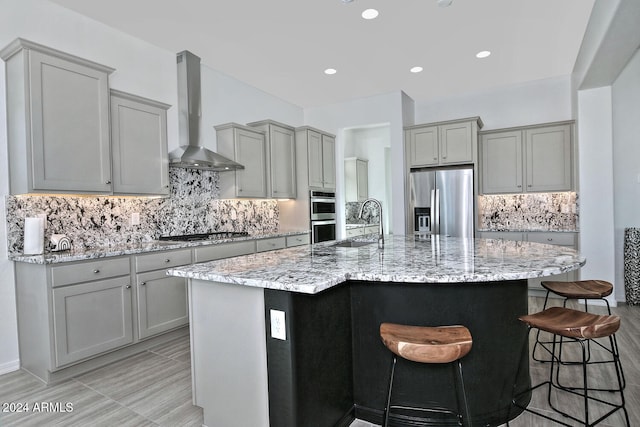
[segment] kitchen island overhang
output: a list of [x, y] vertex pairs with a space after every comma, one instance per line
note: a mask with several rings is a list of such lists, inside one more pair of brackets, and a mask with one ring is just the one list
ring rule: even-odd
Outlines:
[[[189, 277], [194, 403], [204, 408], [205, 425], [318, 426], [348, 425], [355, 417], [379, 423], [381, 418], [390, 357], [379, 340], [378, 328], [381, 321], [421, 325], [464, 324], [473, 332], [474, 348], [463, 361], [474, 423], [490, 424], [503, 423], [519, 414], [509, 406], [515, 382], [517, 391], [529, 386], [528, 355], [522, 352], [527, 329], [516, 318], [527, 311], [527, 278], [550, 275], [579, 268], [586, 260], [572, 249], [532, 243], [448, 238], [417, 240], [411, 237], [390, 236], [383, 251], [374, 244], [357, 248], [343, 248], [325, 244], [228, 259], [171, 270], [171, 274]], [[398, 379], [399, 396], [409, 396], [415, 405], [438, 396], [448, 400], [448, 371], [429, 374], [409, 362]], [[284, 340], [272, 337], [272, 309], [284, 314]]]

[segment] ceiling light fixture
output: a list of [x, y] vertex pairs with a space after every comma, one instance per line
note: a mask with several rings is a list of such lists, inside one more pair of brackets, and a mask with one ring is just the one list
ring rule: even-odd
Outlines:
[[423, 71], [423, 67], [417, 66], [415, 66], [410, 69], [410, 72], [414, 73], [418, 73]]
[[439, 7], [447, 7], [451, 5], [453, 0], [437, 0], [437, 3]]
[[481, 51], [476, 54], [476, 58], [483, 59], [481, 58], [485, 58], [491, 55], [491, 52], [486, 50], [485, 51]]
[[353, 0], [342, 0], [343, 3], [349, 3], [353, 2]]
[[367, 20], [375, 19], [379, 14], [378, 10], [374, 9], [366, 9], [366, 10], [362, 12], [362, 18], [366, 19]]
[[336, 74], [337, 70], [332, 68], [328, 68], [324, 70], [324, 73], [328, 75], [331, 75]]

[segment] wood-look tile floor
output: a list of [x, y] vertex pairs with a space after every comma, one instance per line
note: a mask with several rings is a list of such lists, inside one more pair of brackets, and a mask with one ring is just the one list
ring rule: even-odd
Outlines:
[[[45, 426], [133, 426], [188, 426], [201, 427], [203, 422], [202, 410], [192, 405], [189, 338], [185, 336], [138, 354], [55, 385], [47, 386], [26, 372], [17, 371], [0, 376], [0, 402], [25, 403], [30, 405], [29, 412], [0, 412], [0, 426], [40, 427]], [[60, 410], [48, 411], [38, 408], [38, 412], [34, 412], [34, 405], [41, 402], [72, 403], [72, 411], [65, 412]]]
[[[79, 426], [170, 426], [201, 426], [203, 422], [202, 410], [191, 403], [190, 355], [189, 340], [187, 336], [55, 385], [47, 386], [22, 370], [0, 376], [0, 402], [28, 403], [47, 402], [73, 403], [73, 412], [60, 412], [0, 413], [0, 427], [13, 426]], [[621, 306], [612, 310], [623, 318], [617, 337], [627, 383], [625, 395], [632, 427], [640, 424], [640, 336], [640, 307]], [[550, 427], [558, 424], [524, 412], [509, 424], [513, 427]], [[594, 384], [610, 382], [614, 377], [605, 367], [593, 369], [589, 377]], [[543, 390], [537, 390], [529, 406], [556, 416], [550, 411]], [[532, 382], [536, 383], [547, 378], [547, 365], [531, 361]], [[579, 402], [562, 396], [554, 396], [552, 400], [562, 407], [580, 411]], [[625, 425], [620, 414], [615, 414], [600, 425], [604, 427], [617, 427]], [[529, 309], [531, 313], [541, 310], [544, 299], [532, 297], [529, 301]], [[350, 427], [374, 427], [374, 425], [357, 419]], [[605, 313], [604, 307], [589, 307], [592, 312]], [[569, 367], [562, 375], [569, 380], [573, 376]], [[562, 300], [553, 300], [551, 305], [560, 305]], [[570, 356], [571, 349], [567, 349], [565, 355]]]

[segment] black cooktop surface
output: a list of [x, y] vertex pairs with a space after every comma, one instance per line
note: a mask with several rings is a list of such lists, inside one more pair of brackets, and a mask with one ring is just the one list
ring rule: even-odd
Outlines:
[[159, 239], [161, 241], [194, 241], [217, 240], [230, 238], [237, 237], [243, 237], [248, 236], [248, 232], [226, 232], [223, 231], [219, 232], [201, 233], [181, 235], [167, 236], [160, 236]]

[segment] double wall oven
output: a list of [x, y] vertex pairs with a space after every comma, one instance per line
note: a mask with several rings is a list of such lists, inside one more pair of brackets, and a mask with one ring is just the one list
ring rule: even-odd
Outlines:
[[310, 191], [310, 214], [312, 237], [312, 242], [315, 243], [332, 240], [336, 240], [336, 208], [335, 193], [331, 192], [317, 191]]

